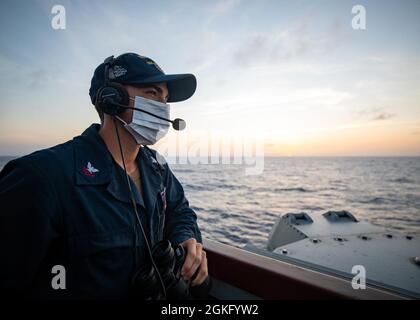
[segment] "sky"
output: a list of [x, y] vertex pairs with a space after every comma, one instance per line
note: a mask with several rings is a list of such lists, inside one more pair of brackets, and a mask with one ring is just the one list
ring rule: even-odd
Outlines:
[[[222, 140], [233, 135], [242, 137], [243, 141], [258, 141], [263, 144], [265, 156], [420, 156], [420, 0], [392, 1], [309, 1], [249, 0], [99, 1], [0, 1], [0, 155], [22, 155], [64, 142], [80, 134], [91, 124], [100, 121], [88, 95], [93, 70], [107, 57], [127, 52], [135, 52], [154, 59], [166, 73], [194, 73], [198, 82], [197, 91], [188, 101], [171, 104], [171, 116], [186, 119], [187, 129], [181, 133], [170, 132], [167, 139], [183, 135], [191, 140], [209, 137]], [[360, 4], [366, 9], [366, 30], [352, 29], [352, 7]], [[52, 7], [59, 4], [66, 9], [65, 29], [54, 30], [50, 22], [53, 18]]]

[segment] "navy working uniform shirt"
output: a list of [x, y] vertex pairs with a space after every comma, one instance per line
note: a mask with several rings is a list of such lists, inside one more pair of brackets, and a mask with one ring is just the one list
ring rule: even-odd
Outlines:
[[[14, 293], [28, 297], [53, 298], [128, 298], [131, 279], [135, 271], [149, 260], [144, 240], [131, 203], [123, 169], [115, 162], [98, 132], [100, 126], [94, 123], [81, 135], [65, 143], [10, 161], [0, 172], [0, 287], [3, 293]], [[142, 179], [143, 199], [131, 178], [130, 179], [140, 217], [151, 246], [166, 238], [176, 245], [192, 237], [202, 242], [194, 211], [190, 208], [182, 187], [167, 165], [156, 157], [156, 152], [142, 146], [137, 157]], [[66, 289], [53, 290], [51, 282], [54, 276], [51, 269], [56, 265], [64, 266], [66, 273]]]

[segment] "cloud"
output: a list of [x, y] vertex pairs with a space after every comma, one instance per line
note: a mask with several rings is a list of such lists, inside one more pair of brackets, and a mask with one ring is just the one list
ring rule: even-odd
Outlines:
[[299, 18], [286, 21], [281, 21], [275, 26], [262, 26], [257, 20], [254, 27], [245, 29], [239, 35], [231, 33], [229, 29], [221, 32], [210, 22], [219, 17], [214, 12], [208, 20], [203, 22], [203, 27], [197, 29], [195, 38], [201, 40], [194, 43], [189, 53], [188, 61], [190, 65], [194, 66], [194, 72], [207, 72], [214, 74], [215, 68], [235, 72], [253, 69], [264, 69], [264, 72], [272, 72], [276, 68], [286, 68], [294, 74], [303, 67], [308, 68], [320, 75], [333, 71], [335, 73], [343, 71], [346, 67], [342, 64], [339, 71], [335, 65], [327, 65], [319, 60], [324, 61], [327, 54], [331, 55], [341, 46], [348, 43], [349, 34], [343, 22], [336, 19], [328, 23], [321, 30], [313, 11], [302, 14]]
[[54, 79], [57, 80], [58, 76], [54, 77], [54, 74], [59, 74], [54, 66], [50, 65], [48, 70], [42, 67], [32, 66], [28, 67], [13, 60], [0, 55], [0, 73], [11, 75], [7, 80], [0, 80], [0, 91], [3, 90], [10, 89], [12, 83], [18, 83], [22, 85], [28, 86], [30, 88], [39, 88], [48, 85], [50, 81]]
[[296, 58], [307, 57], [311, 57], [315, 55], [322, 55], [328, 52], [329, 54], [348, 38], [340, 21], [334, 21], [324, 32], [313, 34], [312, 22], [310, 17], [305, 16], [289, 28], [275, 32], [255, 32], [250, 34], [239, 43], [233, 53], [232, 58], [236, 66], [243, 67], [253, 66], [256, 64], [262, 65], [267, 64], [273, 65]]
[[395, 117], [395, 114], [393, 114], [384, 112], [382, 113], [381, 113], [373, 117], [372, 120], [385, 120]]
[[385, 62], [385, 58], [382, 56], [376, 55], [375, 56], [371, 56], [367, 57], [366, 61], [371, 62], [381, 63]]
[[353, 97], [351, 93], [344, 91], [340, 91], [330, 88], [317, 88], [308, 90], [302, 92], [303, 96], [306, 97], [306, 100], [316, 104], [327, 106], [333, 106], [340, 105], [344, 101], [352, 98]]
[[223, 0], [216, 2], [212, 8], [211, 7], [211, 11], [217, 14], [221, 14], [220, 15], [224, 14], [228, 12], [240, 4], [240, 0]]
[[266, 63], [271, 64], [281, 61], [290, 59], [294, 57], [301, 56], [310, 51], [313, 46], [307, 35], [307, 25], [305, 21], [296, 26], [277, 33], [253, 33], [248, 36], [240, 43], [238, 43], [237, 47], [233, 53], [233, 58], [234, 64], [241, 67], [253, 66], [257, 61], [259, 65], [262, 61]]
[[396, 116], [396, 114], [391, 113], [387, 112], [384, 108], [380, 107], [373, 107], [375, 108], [370, 108], [363, 110], [361, 110], [358, 114], [364, 117], [368, 117], [371, 119], [369, 120], [378, 121], [387, 120]]
[[31, 87], [34, 88], [38, 88], [42, 86], [47, 85], [50, 80], [52, 79], [52, 75], [49, 73], [43, 68], [40, 68], [35, 70], [28, 73], [27, 78]]

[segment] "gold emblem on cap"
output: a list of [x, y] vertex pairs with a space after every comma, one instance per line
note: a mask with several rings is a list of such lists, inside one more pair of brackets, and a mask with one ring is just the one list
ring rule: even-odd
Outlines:
[[146, 63], [150, 65], [154, 65], [160, 72], [164, 73], [162, 69], [160, 68], [158, 64], [151, 59], [147, 57], [143, 56], [139, 54], [138, 53], [138, 57], [140, 57], [142, 59], [146, 60]]

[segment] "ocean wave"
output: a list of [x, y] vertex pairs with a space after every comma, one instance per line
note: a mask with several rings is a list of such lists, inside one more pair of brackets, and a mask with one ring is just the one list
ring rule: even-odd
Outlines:
[[189, 189], [195, 191], [214, 191], [222, 189], [233, 190], [237, 190], [241, 189], [245, 187], [244, 185], [236, 185], [230, 184], [220, 183], [214, 182], [216, 183], [208, 184], [201, 184], [203, 185], [198, 184], [194, 184], [184, 183], [184, 188]]
[[291, 188], [275, 188], [274, 191], [277, 192], [312, 192], [314, 191], [301, 187], [293, 187]]
[[270, 193], [293, 192], [303, 192], [301, 193], [309, 192], [313, 192], [315, 191], [302, 187], [297, 187], [279, 188], [275, 188], [259, 187], [261, 188], [256, 188], [251, 190], [251, 191], [256, 192]]
[[205, 224], [209, 223], [210, 224], [215, 224], [221, 221], [219, 220], [221, 219], [209, 217], [204, 216], [200, 216], [200, 220], [202, 220]]
[[326, 210], [325, 208], [317, 206], [305, 205], [300, 208], [304, 211], [306, 210], [311, 211], [322, 211]]
[[414, 219], [406, 217], [401, 218], [399, 217], [377, 217], [382, 220], [395, 221], [401, 222], [408, 223], [420, 224], [420, 219]]
[[180, 173], [192, 173], [196, 171], [197, 170], [185, 168], [173, 168], [173, 172], [177, 174]]
[[199, 191], [209, 191], [209, 188], [207, 186], [201, 185], [196, 185], [185, 183], [184, 184], [184, 189], [188, 190]]
[[365, 200], [359, 200], [358, 202], [365, 204], [385, 204], [389, 202], [391, 200], [383, 197], [375, 197]]
[[399, 178], [390, 180], [391, 182], [404, 183], [414, 183], [414, 180], [404, 177]]
[[201, 211], [206, 209], [199, 207], [191, 205], [190, 208], [195, 211]]
[[237, 185], [222, 183], [213, 183], [215, 184], [210, 184], [209, 186], [214, 188], [223, 189], [236, 190], [241, 189], [245, 187], [244, 185]]
[[204, 208], [195, 206], [191, 206], [189, 207], [195, 211], [198, 211], [207, 213], [216, 214], [220, 215], [221, 214], [226, 212], [221, 209], [217, 208]]

